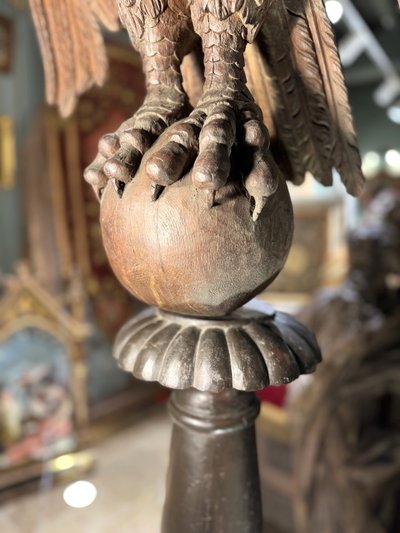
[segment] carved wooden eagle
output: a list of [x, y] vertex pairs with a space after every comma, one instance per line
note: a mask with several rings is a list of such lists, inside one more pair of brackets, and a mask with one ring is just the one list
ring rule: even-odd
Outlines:
[[[58, 105], [63, 116], [72, 113], [78, 95], [94, 84], [103, 84], [107, 69], [107, 60], [100, 25], [112, 30], [118, 29], [120, 19], [127, 30], [134, 46], [142, 56], [148, 91], [143, 107], [115, 133], [104, 137], [100, 142], [98, 156], [85, 175], [100, 195], [106, 181], [112, 177], [121, 188], [133, 176], [143, 155], [164, 130], [171, 129], [160, 151], [147, 162], [148, 171], [158, 185], [165, 186], [178, 179], [189, 165], [193, 165], [193, 179], [198, 186], [216, 190], [224, 184], [230, 171], [230, 156], [233, 150], [240, 152], [240, 143], [252, 149], [254, 173], [246, 187], [257, 202], [257, 194], [265, 197], [271, 184], [259, 185], [260, 177], [271, 165], [271, 154], [287, 178], [298, 184], [302, 182], [307, 171], [326, 186], [332, 184], [332, 169], [336, 168], [350, 194], [358, 195], [364, 182], [348, 98], [333, 32], [322, 0], [29, 0], [44, 62], [47, 100]], [[198, 105], [191, 111], [182, 83], [181, 64], [186, 54], [197, 54], [204, 68], [204, 89]]]

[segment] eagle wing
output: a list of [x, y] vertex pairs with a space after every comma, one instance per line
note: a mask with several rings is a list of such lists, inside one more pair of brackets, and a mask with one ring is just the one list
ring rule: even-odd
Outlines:
[[115, 0], [29, 0], [34, 23], [36, 28], [45, 71], [46, 95], [48, 103], [57, 104], [63, 117], [69, 115], [73, 110], [78, 96], [94, 84], [100, 85], [104, 82], [108, 65], [103, 38], [101, 32], [100, 23], [110, 30], [117, 30], [119, 26], [117, 4]]
[[336, 168], [349, 193], [357, 196], [361, 191], [364, 181], [346, 86], [332, 28], [322, 0], [267, 0], [268, 4], [264, 23], [259, 32], [255, 42], [247, 47], [246, 70], [249, 85], [264, 114], [264, 119], [271, 135], [271, 148], [275, 157], [282, 165], [288, 178], [296, 184], [302, 183], [308, 170], [323, 185], [332, 185], [332, 169]]

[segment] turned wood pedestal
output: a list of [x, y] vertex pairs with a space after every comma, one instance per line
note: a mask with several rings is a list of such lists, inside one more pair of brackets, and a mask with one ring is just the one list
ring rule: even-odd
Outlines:
[[150, 381], [156, 381], [174, 390], [169, 400], [169, 410], [173, 424], [167, 491], [162, 522], [162, 533], [262, 533], [262, 510], [254, 423], [259, 411], [259, 404], [255, 391], [267, 386], [288, 383], [302, 374], [312, 372], [320, 359], [320, 353], [314, 337], [289, 315], [272, 310], [266, 314], [242, 309], [227, 317], [207, 319], [178, 315], [151, 309], [128, 323], [120, 332], [115, 347], [114, 355], [123, 369], [131, 371], [135, 377]]
[[182, 391], [174, 391], [168, 404], [173, 424], [169, 470], [167, 481], [167, 493], [164, 509], [162, 525], [162, 533], [193, 532], [262, 533], [262, 516], [259, 478], [256, 447], [254, 422], [259, 412], [259, 403], [255, 393], [240, 392], [228, 389], [219, 393], [200, 392], [193, 389]]

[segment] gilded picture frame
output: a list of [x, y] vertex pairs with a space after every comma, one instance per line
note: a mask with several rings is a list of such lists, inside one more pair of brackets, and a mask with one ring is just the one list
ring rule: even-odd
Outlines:
[[9, 190], [13, 188], [15, 184], [16, 159], [15, 148], [15, 135], [12, 117], [5, 115], [0, 115], [0, 190]]

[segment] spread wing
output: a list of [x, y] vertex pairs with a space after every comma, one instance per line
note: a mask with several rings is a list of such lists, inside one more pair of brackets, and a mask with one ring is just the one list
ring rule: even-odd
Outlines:
[[76, 102], [77, 96], [95, 84], [101, 85], [104, 81], [107, 70], [107, 59], [99, 22], [111, 30], [118, 30], [118, 16], [116, 0], [29, 0], [31, 10], [37, 33], [45, 70], [46, 92], [47, 101], [52, 104], [57, 104], [62, 115], [66, 116], [72, 112]]
[[364, 182], [348, 96], [333, 32], [322, 0], [268, 0], [265, 22], [254, 44], [247, 47], [246, 70], [248, 81], [257, 102], [263, 110], [265, 121], [270, 130], [272, 151], [286, 171], [287, 177], [297, 184], [302, 183], [306, 172], [310, 172], [323, 185], [332, 185], [332, 168], [336, 168], [349, 193], [356, 196], [360, 193]]

